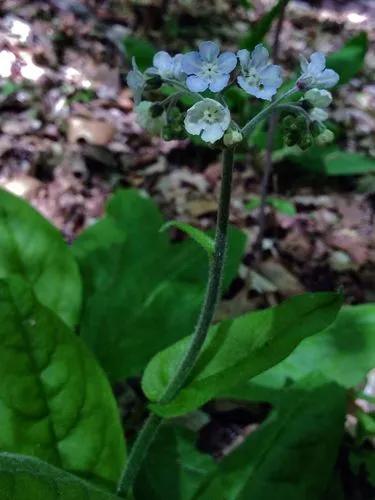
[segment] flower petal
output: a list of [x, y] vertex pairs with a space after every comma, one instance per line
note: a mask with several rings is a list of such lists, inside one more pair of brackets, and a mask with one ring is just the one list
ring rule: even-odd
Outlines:
[[219, 75], [211, 79], [210, 83], [209, 84], [209, 89], [213, 92], [219, 92], [224, 89], [227, 85], [229, 80], [229, 74], [222, 74], [224, 75]]
[[281, 67], [276, 65], [270, 65], [263, 69], [259, 72], [259, 76], [262, 83], [265, 87], [273, 87], [277, 89], [282, 84], [281, 71]]
[[237, 82], [240, 87], [246, 92], [251, 95], [256, 95], [257, 91], [257, 87], [250, 85], [249, 84], [246, 79], [246, 78], [241, 75], [237, 77]]
[[202, 140], [206, 142], [213, 143], [220, 139], [224, 134], [224, 130], [220, 125], [215, 123], [215, 124], [210, 125], [206, 126], [201, 136]]
[[218, 58], [218, 66], [219, 70], [223, 73], [229, 73], [234, 70], [237, 64], [237, 60], [236, 55], [230, 52], [223, 52]]
[[195, 122], [191, 121], [188, 115], [187, 115], [184, 121], [185, 128], [188, 133], [192, 135], [200, 135], [204, 127], [204, 124], [200, 122]]
[[207, 89], [209, 84], [209, 80], [195, 75], [190, 75], [186, 80], [186, 84], [189, 90], [193, 92], [201, 92]]
[[260, 68], [267, 65], [269, 57], [269, 53], [265, 46], [261, 44], [258, 44], [254, 49], [251, 55], [251, 59], [252, 63], [256, 68]]
[[242, 49], [237, 52], [237, 57], [238, 57], [240, 61], [241, 67], [246, 68], [249, 64], [250, 58], [250, 54], [248, 50], [246, 49]]
[[157, 68], [163, 72], [170, 70], [172, 65], [172, 58], [167, 52], [163, 51], [159, 51], [154, 55], [153, 60], [153, 65]]
[[320, 73], [325, 69], [326, 65], [326, 59], [324, 54], [320, 52], [316, 52], [311, 55], [310, 61], [312, 61], [308, 64], [308, 68], [309, 73], [314, 74]]
[[199, 45], [199, 53], [201, 57], [204, 61], [211, 62], [216, 59], [218, 55], [220, 50], [218, 45], [215, 43], [211, 41], [204, 41], [206, 42], [201, 42]]
[[202, 65], [202, 61], [200, 57], [198, 52], [190, 52], [188, 53], [183, 55], [181, 63], [182, 63], [182, 68], [185, 73], [189, 75], [198, 73], [201, 69]]
[[319, 75], [318, 80], [319, 85], [323, 88], [329, 88], [333, 87], [337, 84], [339, 80], [339, 76], [334, 70], [330, 69], [326, 69]]

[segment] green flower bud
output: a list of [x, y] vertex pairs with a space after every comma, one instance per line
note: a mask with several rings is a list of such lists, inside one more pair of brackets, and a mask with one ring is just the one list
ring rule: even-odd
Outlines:
[[145, 86], [145, 90], [156, 90], [160, 88], [163, 82], [160, 76], [158, 75], [156, 75], [146, 80]]
[[335, 138], [334, 134], [331, 130], [327, 129], [326, 128], [323, 132], [316, 137], [316, 144], [320, 146], [323, 146], [328, 144], [332, 142]]
[[156, 118], [162, 115], [164, 111], [164, 108], [160, 103], [156, 103], [151, 106], [149, 111], [150, 115], [152, 118]]
[[225, 146], [229, 147], [239, 143], [243, 140], [243, 136], [241, 132], [237, 130], [231, 129], [224, 134], [223, 141]]
[[301, 137], [299, 142], [298, 143], [299, 147], [303, 150], [306, 150], [311, 147], [313, 143], [313, 139], [310, 133], [306, 133]]
[[310, 123], [310, 131], [313, 137], [315, 138], [321, 134], [325, 129], [325, 127], [320, 123], [315, 121]]
[[165, 113], [155, 118], [151, 116], [150, 111], [154, 104], [148, 101], [147, 101], [143, 101], [136, 107], [137, 119], [139, 125], [148, 131], [153, 134], [160, 134], [163, 128], [166, 123], [166, 118]]

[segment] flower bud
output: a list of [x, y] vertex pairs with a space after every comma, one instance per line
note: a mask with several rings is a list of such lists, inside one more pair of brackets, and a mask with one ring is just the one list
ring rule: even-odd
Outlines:
[[330, 92], [326, 90], [314, 88], [307, 91], [304, 97], [312, 106], [312, 107], [321, 108], [325, 108], [329, 106], [331, 104], [332, 100], [332, 96]]
[[156, 90], [160, 88], [163, 82], [160, 76], [158, 75], [156, 75], [146, 80], [145, 86], [145, 90]]
[[229, 147], [239, 143], [243, 140], [243, 136], [241, 132], [237, 130], [232, 129], [230, 130], [224, 134], [223, 141], [225, 146]]
[[156, 118], [162, 115], [164, 111], [164, 107], [159, 103], [156, 103], [152, 105], [149, 110], [150, 115], [152, 118]]
[[335, 138], [334, 134], [331, 130], [327, 129], [326, 128], [323, 132], [316, 137], [316, 144], [320, 146], [323, 146], [333, 142], [334, 138]]
[[302, 135], [298, 143], [299, 147], [303, 150], [306, 150], [311, 147], [313, 143], [313, 139], [310, 133], [306, 133]]

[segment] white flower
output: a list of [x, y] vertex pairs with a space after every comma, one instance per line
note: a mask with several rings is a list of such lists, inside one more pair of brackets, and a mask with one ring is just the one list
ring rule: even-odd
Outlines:
[[193, 135], [201, 135], [202, 140], [206, 142], [213, 143], [221, 138], [230, 125], [231, 119], [229, 110], [217, 101], [212, 99], [206, 98], [193, 105], [187, 112], [184, 123], [187, 132]]
[[303, 57], [301, 61], [301, 66], [302, 74], [297, 82], [297, 87], [302, 90], [315, 87], [324, 89], [333, 87], [339, 82], [339, 76], [333, 69], [326, 69], [326, 59], [324, 54], [320, 52], [316, 52], [312, 54], [309, 62]]
[[134, 99], [136, 105], [140, 103], [146, 80], [144, 75], [139, 69], [137, 65], [134, 56], [132, 59], [132, 65], [133, 69], [128, 73], [127, 78], [127, 84], [129, 88], [133, 91]]
[[268, 50], [262, 44], [258, 44], [251, 54], [247, 49], [238, 50], [237, 55], [240, 61], [241, 69], [241, 74], [237, 79], [239, 86], [249, 94], [262, 99], [271, 100], [273, 96], [282, 83], [281, 72], [281, 68], [276, 65], [270, 64]]
[[164, 113], [154, 119], [150, 113], [150, 109], [154, 103], [147, 101], [142, 101], [136, 108], [137, 120], [138, 124], [143, 128], [152, 134], [160, 134], [163, 128], [166, 124], [166, 114]]
[[321, 90], [316, 88], [315, 88], [308, 90], [305, 94], [305, 98], [309, 103], [315, 107], [320, 108], [327, 108], [332, 102], [332, 95], [329, 91], [325, 90]]
[[219, 47], [215, 42], [207, 41], [199, 44], [199, 52], [190, 52], [184, 55], [182, 61], [182, 69], [188, 76], [186, 84], [190, 91], [195, 92], [202, 92], [208, 88], [213, 92], [219, 92], [227, 86], [230, 74], [237, 65], [236, 55], [230, 52], [225, 52], [219, 55], [220, 51]]
[[185, 76], [182, 70], [182, 54], [178, 54], [174, 56], [169, 55], [166, 51], [161, 51], [156, 53], [153, 59], [153, 67], [149, 68], [146, 72], [152, 75], [158, 75], [164, 79], [174, 79], [181, 80]]

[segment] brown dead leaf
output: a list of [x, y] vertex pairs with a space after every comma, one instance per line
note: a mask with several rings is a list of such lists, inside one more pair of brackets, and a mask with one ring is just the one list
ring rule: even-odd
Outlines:
[[71, 117], [68, 121], [68, 142], [73, 143], [83, 141], [93, 145], [104, 146], [109, 144], [113, 138], [116, 132], [116, 128], [111, 124], [107, 122], [98, 120], [92, 120], [80, 117]]

